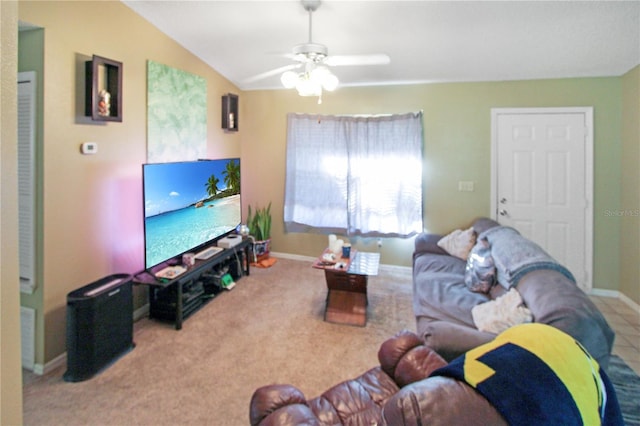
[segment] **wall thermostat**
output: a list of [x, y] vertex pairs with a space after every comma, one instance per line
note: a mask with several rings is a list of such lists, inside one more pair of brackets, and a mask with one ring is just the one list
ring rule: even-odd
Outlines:
[[81, 150], [82, 154], [96, 154], [98, 150], [98, 146], [96, 142], [83, 142], [81, 146]]

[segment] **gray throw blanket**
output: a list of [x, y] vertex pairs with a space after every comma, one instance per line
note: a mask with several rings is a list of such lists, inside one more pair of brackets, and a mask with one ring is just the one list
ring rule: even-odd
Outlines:
[[491, 246], [491, 252], [497, 271], [497, 281], [505, 288], [515, 287], [523, 276], [529, 272], [542, 269], [558, 271], [575, 283], [575, 279], [569, 270], [561, 265], [534, 242], [524, 237], [514, 228], [502, 226], [498, 226], [489, 229], [480, 234], [477, 239], [487, 238]]

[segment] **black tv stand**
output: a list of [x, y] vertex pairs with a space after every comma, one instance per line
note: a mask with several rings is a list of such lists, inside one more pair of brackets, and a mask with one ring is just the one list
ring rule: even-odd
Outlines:
[[179, 264], [178, 259], [172, 259], [149, 270], [142, 271], [133, 276], [133, 284], [149, 286], [149, 317], [162, 320], [173, 322], [176, 330], [180, 330], [184, 320], [214, 298], [224, 290], [219, 280], [225, 273], [229, 273], [235, 282], [245, 275], [250, 275], [249, 251], [251, 244], [251, 239], [245, 238], [233, 248], [225, 249], [205, 260], [196, 260], [194, 265], [178, 276], [170, 280], [157, 278], [154, 274], [167, 266]]

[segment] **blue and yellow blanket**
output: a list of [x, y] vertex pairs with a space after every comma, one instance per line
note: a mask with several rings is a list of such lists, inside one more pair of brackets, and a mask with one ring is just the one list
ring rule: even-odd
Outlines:
[[624, 425], [614, 389], [606, 374], [581, 345], [570, 336], [559, 330], [545, 324], [531, 323], [512, 327], [500, 334], [491, 342], [469, 351], [446, 366], [433, 372], [431, 376], [448, 376], [465, 382], [482, 394], [502, 415], [510, 425]]

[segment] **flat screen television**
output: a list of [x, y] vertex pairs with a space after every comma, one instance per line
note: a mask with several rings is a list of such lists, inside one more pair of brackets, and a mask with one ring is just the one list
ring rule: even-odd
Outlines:
[[143, 191], [145, 268], [149, 269], [187, 252], [196, 252], [200, 249], [235, 230], [241, 222], [240, 169], [240, 158], [143, 164]]

